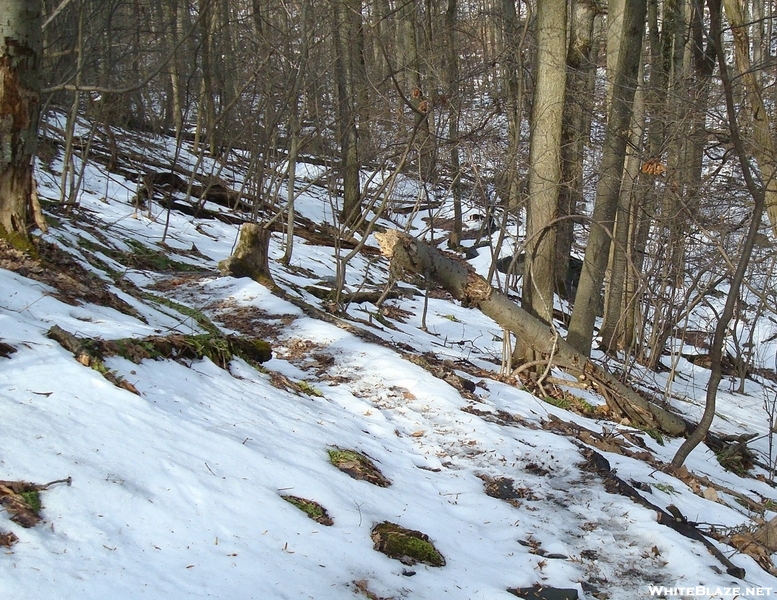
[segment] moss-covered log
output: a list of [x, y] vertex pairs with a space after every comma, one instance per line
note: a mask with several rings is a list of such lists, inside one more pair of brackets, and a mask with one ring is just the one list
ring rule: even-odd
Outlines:
[[104, 340], [97, 338], [79, 338], [56, 325], [49, 330], [47, 335], [73, 354], [80, 363], [99, 372], [110, 381], [116, 385], [137, 393], [134, 387], [104, 365], [104, 359], [113, 356], [120, 356], [138, 364], [145, 359], [164, 359], [185, 360], [208, 358], [222, 368], [226, 368], [231, 360], [236, 356], [255, 366], [272, 359], [272, 349], [269, 343], [260, 339], [208, 334], [191, 335], [173, 334], [166, 336], [150, 336], [142, 338], [126, 338], [115, 340]]

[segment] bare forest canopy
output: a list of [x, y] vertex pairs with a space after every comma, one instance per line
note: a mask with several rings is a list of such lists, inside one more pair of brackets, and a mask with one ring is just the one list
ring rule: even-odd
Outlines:
[[[132, 160], [117, 156], [116, 132], [123, 128], [168, 136], [222, 166], [204, 175], [197, 165], [158, 165], [172, 185], [201, 208], [210, 189], [245, 219], [291, 234], [295, 226], [295, 186], [281, 194], [280, 180], [305, 179], [296, 171], [298, 162], [319, 165], [315, 183], [341, 199], [335, 226], [321, 229], [338, 247], [360, 251], [359, 239], [382, 217], [411, 214], [431, 238], [468, 257], [492, 252], [490, 283], [508, 292], [516, 277], [523, 280], [523, 306], [547, 324], [559, 310], [553, 294], [564, 300], [567, 341], [586, 357], [595, 346], [655, 369], [664, 368], [670, 339], [690, 340], [716, 363], [742, 376], [773, 365], [773, 357], [758, 354], [755, 322], [775, 307], [773, 238], [777, 219], [777, 156], [775, 152], [777, 23], [774, 2], [718, 0], [703, 3], [648, 1], [381, 0], [43, 0], [42, 113], [56, 109], [69, 114], [56, 134], [64, 139], [63, 203], [74, 203], [77, 170], [71, 156], [101, 160], [139, 180], [139, 203], [153, 197], [155, 173], [133, 171]], [[418, 193], [406, 203], [397, 198], [399, 175], [416, 183]], [[518, 339], [515, 359], [537, 359]], [[75, 129], [79, 116], [93, 124], [88, 135]], [[37, 152], [43, 162], [52, 149], [44, 143]], [[289, 236], [284, 262], [291, 259], [293, 236]], [[239, 183], [231, 174], [236, 164], [242, 172]]]

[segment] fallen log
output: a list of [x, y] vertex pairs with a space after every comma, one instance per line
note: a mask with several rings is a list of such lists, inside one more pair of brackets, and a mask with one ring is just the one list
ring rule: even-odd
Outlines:
[[663, 408], [648, 401], [632, 389], [622, 383], [609, 373], [597, 366], [557, 336], [551, 328], [531, 315], [503, 294], [496, 290], [468, 265], [408, 235], [395, 230], [389, 230], [384, 233], [376, 234], [382, 253], [392, 261], [392, 269], [423, 275], [436, 282], [465, 306], [476, 308], [518, 337], [553, 365], [572, 371], [580, 378], [590, 380], [603, 395], [611, 411], [619, 418], [626, 418], [635, 426], [648, 429], [657, 429], [669, 435], [682, 435], [687, 427], [681, 418]]

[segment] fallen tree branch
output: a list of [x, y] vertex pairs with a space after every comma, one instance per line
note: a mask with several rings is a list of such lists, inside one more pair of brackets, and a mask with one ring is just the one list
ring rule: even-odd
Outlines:
[[701, 542], [721, 563], [725, 567], [728, 574], [739, 579], [744, 579], [746, 574], [744, 569], [735, 565], [719, 550], [715, 544], [700, 532], [694, 523], [687, 521], [676, 509], [671, 513], [653, 504], [640, 495], [637, 490], [615, 474], [606, 458], [594, 450], [583, 447], [582, 452], [587, 458], [589, 467], [603, 477], [607, 491], [625, 496], [637, 503], [657, 513], [657, 521], [671, 528], [687, 538]]
[[685, 423], [680, 417], [648, 401], [572, 348], [566, 341], [555, 336], [551, 328], [534, 317], [490, 285], [485, 279], [474, 272], [470, 266], [408, 235], [395, 230], [390, 230], [381, 234], [376, 234], [382, 253], [392, 260], [392, 269], [419, 274], [426, 274], [465, 306], [476, 308], [513, 333], [538, 353], [557, 366], [579, 372], [582, 378], [590, 380], [600, 388], [610, 409], [617, 416], [625, 418], [638, 427], [658, 429], [669, 435], [682, 435], [686, 429]]

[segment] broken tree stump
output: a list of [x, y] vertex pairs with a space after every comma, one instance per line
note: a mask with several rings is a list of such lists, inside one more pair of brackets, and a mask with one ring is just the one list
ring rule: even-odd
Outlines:
[[245, 223], [241, 226], [238, 243], [232, 255], [218, 264], [221, 274], [237, 277], [248, 277], [261, 283], [274, 285], [269, 268], [269, 244], [271, 232], [258, 224], [252, 223]]

